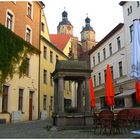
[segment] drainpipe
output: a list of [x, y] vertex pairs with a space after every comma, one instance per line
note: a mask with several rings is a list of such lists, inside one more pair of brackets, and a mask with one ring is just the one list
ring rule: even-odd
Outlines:
[[[41, 35], [40, 37], [41, 31], [41, 27], [40, 25], [39, 27], [39, 50], [40, 50], [39, 57], [39, 66], [38, 79], [38, 121], [40, 118], [40, 59], [41, 49], [40, 51], [41, 47], [40, 48], [41, 45], [40, 40], [41, 42]], [[41, 10], [43, 9], [40, 9], [40, 24], [41, 26]]]

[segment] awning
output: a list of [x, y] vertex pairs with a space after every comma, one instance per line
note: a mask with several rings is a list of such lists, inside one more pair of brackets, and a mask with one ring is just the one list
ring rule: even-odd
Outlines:
[[130, 89], [132, 90], [124, 90], [123, 93], [121, 93], [115, 96], [115, 98], [123, 98], [123, 97], [131, 95], [135, 93], [137, 91], [134, 89]]

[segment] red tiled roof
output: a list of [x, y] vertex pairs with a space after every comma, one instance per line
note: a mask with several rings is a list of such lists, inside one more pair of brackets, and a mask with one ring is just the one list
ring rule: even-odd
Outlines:
[[50, 34], [50, 39], [53, 44], [60, 50], [63, 51], [63, 50], [66, 46], [71, 37], [71, 35], [59, 34]]

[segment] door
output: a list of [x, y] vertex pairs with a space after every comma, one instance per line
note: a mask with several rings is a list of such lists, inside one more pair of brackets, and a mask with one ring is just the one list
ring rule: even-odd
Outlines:
[[33, 106], [33, 91], [30, 91], [29, 96], [29, 120], [32, 120], [32, 116]]

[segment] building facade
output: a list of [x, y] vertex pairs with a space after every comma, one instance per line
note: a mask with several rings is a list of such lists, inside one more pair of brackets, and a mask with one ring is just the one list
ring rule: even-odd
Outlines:
[[91, 67], [93, 70], [92, 76], [94, 83], [95, 92], [96, 98], [96, 107], [100, 109], [107, 107], [105, 103], [105, 76], [106, 68], [107, 64], [110, 64], [114, 83], [115, 95], [115, 109], [124, 108], [136, 107], [137, 105], [135, 99], [135, 81], [130, 78], [131, 64], [131, 50], [132, 44], [133, 20], [137, 18], [138, 19], [140, 19], [139, 15], [140, 11], [139, 2], [134, 1], [132, 2], [120, 2], [120, 4], [123, 8], [124, 24], [120, 23], [93, 48], [90, 53], [90, 59]]
[[[29, 63], [28, 72], [24, 77], [19, 78], [19, 74], [15, 74], [12, 79], [8, 80], [3, 86], [3, 94], [1, 94], [0, 101], [0, 113], [1, 111], [0, 118], [5, 118], [8, 123], [11, 119], [11, 121], [14, 122], [39, 119], [38, 118], [38, 107], [39, 87], [38, 83], [39, 79], [39, 54], [34, 54], [30, 56], [28, 56]], [[22, 38], [34, 46], [39, 50], [40, 48], [40, 27], [41, 11], [44, 6], [45, 5], [41, 2], [14, 2], [10, 1], [12, 2], [0, 2], [0, 23], [6, 27], [14, 32], [14, 33]]]
[[[55, 35], [50, 35], [48, 29], [46, 17], [43, 11], [42, 10], [41, 23], [41, 36], [40, 45], [41, 47], [40, 52], [41, 50], [40, 60], [41, 64], [40, 65], [40, 111], [41, 119], [51, 118], [54, 108], [54, 83], [53, 79], [52, 74], [55, 69], [55, 67], [57, 60], [66, 60], [68, 59], [67, 54], [67, 49], [69, 50], [70, 44], [70, 42], [71, 44], [69, 35], [68, 38], [63, 38], [67, 40], [61, 40], [61, 36], [56, 40], [55, 41], [56, 37]], [[69, 82], [65, 82], [64, 85], [64, 96], [65, 106], [68, 106], [71, 102], [71, 86]], [[62, 42], [63, 44], [63, 45], [61, 44]], [[58, 43], [61, 42], [60, 44]]]

